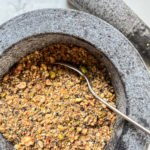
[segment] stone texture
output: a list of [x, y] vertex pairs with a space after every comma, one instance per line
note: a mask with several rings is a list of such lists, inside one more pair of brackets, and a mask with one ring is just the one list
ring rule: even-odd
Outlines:
[[123, 0], [79, 0], [68, 0], [73, 6], [80, 10], [82, 10], [92, 14], [106, 21], [115, 27], [123, 33], [132, 43], [137, 49], [143, 58], [147, 65], [150, 70], [150, 28], [133, 12], [123, 1]]
[[[150, 129], [150, 124], [149, 126], [150, 118], [150, 78], [147, 70], [145, 65], [142, 60], [141, 56], [139, 54], [133, 46], [120, 32], [113, 27], [102, 20], [98, 18], [83, 12], [67, 10], [55, 9], [48, 9], [46, 10], [41, 10], [32, 12], [19, 16], [0, 26], [0, 38], [1, 36], [0, 45], [0, 76], [4, 75], [12, 65], [16, 62], [22, 57], [40, 47], [42, 41], [60, 42], [65, 39], [66, 44], [70, 39], [72, 43], [78, 43], [77, 41], [82, 41], [79, 43], [84, 43], [87, 42], [89, 46], [89, 50], [98, 57], [98, 53], [102, 52], [104, 56], [100, 59], [104, 60], [109, 70], [116, 76], [115, 81], [117, 84], [117, 75], [118, 77], [118, 85], [120, 88], [122, 84], [124, 87], [117, 90], [124, 90], [125, 95], [127, 99], [124, 100], [124, 96], [122, 97], [125, 102], [127, 106], [127, 110], [126, 111], [127, 115], [142, 125]], [[119, 129], [115, 136], [119, 138], [113, 139], [112, 144], [106, 149], [131, 150], [146, 150], [148, 146], [149, 139], [147, 135], [138, 129], [137, 129], [129, 123], [125, 122], [123, 130]], [[5, 145], [1, 139], [0, 144], [0, 149], [12, 149], [7, 146], [4, 148]], [[60, 34], [64, 35], [63, 37], [57, 36], [46, 36], [49, 34], [60, 35]], [[65, 36], [70, 35], [70, 38], [64, 38]], [[124, 106], [120, 107], [120, 109], [123, 110]], [[121, 132], [122, 134], [120, 138]]]

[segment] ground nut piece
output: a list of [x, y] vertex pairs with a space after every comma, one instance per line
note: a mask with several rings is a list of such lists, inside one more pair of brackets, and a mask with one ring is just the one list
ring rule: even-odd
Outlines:
[[32, 136], [26, 136], [21, 139], [21, 143], [26, 146], [30, 146], [34, 144], [34, 140]]
[[[91, 150], [91, 149], [88, 145], [87, 147], [86, 145], [85, 150]], [[101, 148], [99, 149], [100, 148], [96, 148], [96, 150], [101, 150]]]
[[107, 116], [107, 112], [105, 111], [100, 111], [99, 113], [99, 117], [102, 118], [106, 116]]
[[58, 136], [60, 140], [63, 140], [64, 138], [65, 137], [61, 134], [58, 135]]
[[94, 126], [97, 124], [97, 117], [89, 115], [90, 116], [87, 116], [84, 120], [85, 123], [87, 123], [87, 125]]
[[84, 120], [85, 123], [88, 123], [90, 119], [90, 116], [87, 116]]
[[0, 123], [4, 122], [2, 121], [4, 120], [2, 115], [0, 115]]
[[61, 125], [58, 125], [58, 129], [61, 131], [64, 131], [68, 128]]
[[37, 95], [33, 98], [34, 102], [38, 102], [41, 103], [41, 104], [45, 102], [45, 96], [43, 95]]
[[8, 95], [7, 94], [6, 98], [8, 101], [13, 99], [13, 97]]
[[52, 64], [55, 63], [55, 58], [54, 57], [50, 57], [49, 59], [51, 64], [52, 62]]
[[87, 69], [83, 66], [79, 68], [81, 69], [80, 70], [85, 74], [87, 73]]
[[51, 82], [48, 78], [46, 81], [46, 85], [49, 85], [47, 86], [51, 85]]
[[90, 123], [91, 126], [95, 126], [97, 123], [97, 118], [95, 116]]
[[102, 104], [102, 106], [104, 109], [108, 107], [104, 104]]
[[48, 71], [45, 71], [44, 74], [45, 78], [48, 78], [49, 76], [49, 75]]
[[76, 98], [75, 101], [77, 103], [79, 103], [83, 101], [83, 99], [81, 98]]
[[9, 104], [7, 105], [12, 105], [13, 103], [12, 99], [11, 101], [10, 99], [7, 103]]
[[103, 92], [100, 96], [102, 98], [106, 97], [105, 96]]
[[2, 91], [2, 87], [0, 87], [0, 94]]
[[31, 66], [31, 70], [37, 70], [37, 66], [33, 65]]
[[2, 93], [1, 96], [3, 98], [7, 97], [6, 96], [6, 93]]
[[3, 79], [5, 81], [7, 81], [9, 77], [8, 75], [5, 75]]
[[15, 146], [14, 144], [14, 147], [16, 150], [21, 149], [21, 145], [20, 144], [16, 144]]
[[26, 88], [27, 86], [26, 82], [22, 82], [18, 84], [17, 87], [18, 88], [22, 90]]
[[21, 64], [19, 64], [16, 69], [19, 71], [23, 70], [23, 65]]
[[81, 133], [82, 129], [81, 127], [77, 127], [77, 133]]
[[44, 145], [42, 141], [38, 141], [38, 145], [39, 145], [41, 149], [42, 147], [43, 149]]
[[52, 138], [51, 137], [47, 137], [49, 138], [46, 138], [46, 143], [49, 143], [50, 142]]
[[2, 124], [0, 127], [0, 132], [4, 133], [6, 130], [4, 126]]
[[83, 135], [86, 135], [88, 130], [89, 129], [83, 129], [82, 132]]
[[52, 71], [50, 71], [50, 78], [53, 79], [56, 77], [56, 73]]
[[42, 88], [41, 85], [42, 84], [37, 84], [36, 87], [37, 90], [40, 90]]
[[108, 92], [106, 96], [108, 98], [112, 97], [113, 94], [110, 92]]
[[110, 101], [113, 101], [115, 99], [115, 95], [113, 95], [110, 97]]
[[47, 66], [45, 64], [41, 64], [41, 67], [44, 68], [42, 69], [46, 71], [47, 70]]

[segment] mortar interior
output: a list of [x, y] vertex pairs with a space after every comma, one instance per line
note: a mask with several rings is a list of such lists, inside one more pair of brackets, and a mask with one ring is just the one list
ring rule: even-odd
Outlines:
[[[121, 112], [126, 113], [126, 101], [125, 97], [124, 88], [118, 73], [115, 68], [115, 67], [106, 56], [102, 53], [100, 49], [98, 49], [93, 45], [81, 39], [76, 38], [69, 35], [59, 34], [40, 34], [42, 35], [38, 35], [30, 37], [29, 37], [13, 45], [8, 49], [4, 51], [0, 58], [1, 67], [0, 72], [0, 78], [2, 78], [4, 74], [6, 74], [12, 66], [16, 63], [23, 57], [33, 52], [38, 49], [40, 49], [48, 45], [55, 43], [72, 44], [84, 48], [97, 58], [99, 60], [104, 63], [107, 69], [112, 75], [112, 83], [114, 87], [116, 95], [116, 101], [117, 107]], [[122, 118], [118, 116], [117, 117], [117, 118], [114, 125], [115, 129], [111, 139], [105, 148], [106, 149], [115, 148], [116, 145], [118, 140], [121, 135], [123, 128], [124, 122]], [[0, 140], [2, 140], [5, 142], [7, 142], [1, 135]], [[12, 149], [12, 148], [8, 143], [8, 149]]]

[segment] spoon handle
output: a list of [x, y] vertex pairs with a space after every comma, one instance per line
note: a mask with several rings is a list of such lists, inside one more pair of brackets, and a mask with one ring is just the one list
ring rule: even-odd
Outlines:
[[113, 111], [115, 112], [123, 118], [131, 123], [137, 127], [145, 132], [149, 135], [150, 135], [150, 131], [144, 127], [133, 120], [126, 115], [124, 114], [114, 107], [98, 96], [93, 90], [87, 77], [85, 76], [84, 76], [88, 84], [89, 89], [93, 95], [103, 103], [109, 108]]
[[88, 84], [89, 89], [93, 95], [103, 103], [109, 108], [116, 113], [126, 120], [128, 121], [143, 131], [149, 135], [150, 135], [150, 131], [144, 127], [133, 120], [126, 115], [124, 114], [114, 107], [101, 98], [94, 92], [88, 79], [85, 74], [84, 74], [77, 68], [69, 64], [57, 62], [58, 63], [54, 63], [56, 64], [65, 66], [77, 72], [82, 76], [84, 77]]

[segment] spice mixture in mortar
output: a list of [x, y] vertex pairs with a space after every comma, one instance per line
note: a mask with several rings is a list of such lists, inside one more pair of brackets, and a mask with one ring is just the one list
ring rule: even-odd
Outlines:
[[75, 65], [80, 68], [82, 72], [86, 74], [90, 81], [95, 92], [102, 98], [111, 104], [115, 107], [115, 96], [113, 87], [112, 87], [110, 79], [111, 75], [107, 72], [103, 63], [98, 62], [95, 58], [82, 48], [71, 45], [67, 46], [62, 44], [54, 44], [41, 50], [38, 50], [31, 54], [21, 59], [4, 77], [0, 83], [0, 131], [7, 140], [13, 143], [16, 149], [25, 150], [47, 150], [51, 149], [58, 150], [78, 150], [82, 149], [89, 150], [102, 150], [110, 139], [113, 129], [113, 124], [115, 120], [115, 114], [92, 95], [88, 89], [86, 81], [77, 73], [65, 67], [53, 64], [57, 61], [68, 62]]

